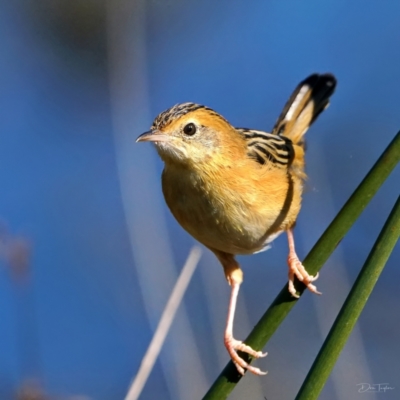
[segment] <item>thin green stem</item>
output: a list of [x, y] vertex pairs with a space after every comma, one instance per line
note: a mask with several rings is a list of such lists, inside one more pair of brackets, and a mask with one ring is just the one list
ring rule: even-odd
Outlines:
[[[312, 275], [318, 272], [373, 197], [394, 168], [400, 160], [400, 131], [395, 137], [357, 188], [304, 260], [303, 264]], [[289, 294], [286, 284], [249, 335], [245, 342], [256, 350], [262, 349], [285, 318], [297, 301]], [[237, 371], [233, 363], [229, 362], [204, 397], [203, 400], [225, 400], [229, 394], [242, 377]], [[300, 293], [304, 292], [305, 286], [299, 283], [295, 286]], [[251, 361], [246, 354], [241, 354], [244, 359]]]
[[347, 298], [305, 380], [295, 400], [312, 400], [317, 399], [325, 384], [332, 369], [357, 321], [391, 253], [400, 235], [400, 197], [399, 197], [377, 240], [374, 245]]

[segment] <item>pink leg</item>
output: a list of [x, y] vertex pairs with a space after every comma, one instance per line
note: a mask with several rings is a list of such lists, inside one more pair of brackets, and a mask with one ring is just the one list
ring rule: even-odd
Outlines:
[[309, 275], [300, 261], [295, 251], [294, 238], [292, 229], [287, 230], [289, 249], [288, 263], [289, 267], [289, 276], [288, 289], [292, 296], [298, 298], [294, 285], [294, 277], [296, 276], [298, 280], [304, 283], [310, 291], [316, 294], [322, 294], [317, 290], [316, 286], [311, 283], [317, 279], [319, 274], [315, 275], [316, 276]]
[[226, 326], [224, 340], [225, 345], [232, 360], [240, 374], [244, 375], [245, 369], [257, 375], [264, 375], [268, 372], [264, 372], [257, 368], [252, 366], [243, 360], [237, 353], [238, 350], [249, 354], [255, 358], [265, 357], [267, 354], [260, 351], [256, 351], [241, 341], [234, 339], [233, 334], [233, 324], [237, 298], [240, 286], [240, 283], [233, 281], [231, 284], [231, 293]]
[[243, 274], [239, 265], [232, 254], [225, 253], [217, 250], [212, 249], [224, 268], [225, 275], [231, 287], [231, 292], [224, 338], [225, 346], [232, 360], [240, 374], [244, 375], [246, 369], [257, 375], [265, 375], [266, 373], [257, 368], [250, 365], [238, 355], [237, 351], [241, 351], [249, 354], [255, 358], [265, 357], [267, 354], [260, 351], [256, 351], [241, 341], [236, 340], [233, 336], [233, 325], [236, 306], [240, 285], [243, 279]]

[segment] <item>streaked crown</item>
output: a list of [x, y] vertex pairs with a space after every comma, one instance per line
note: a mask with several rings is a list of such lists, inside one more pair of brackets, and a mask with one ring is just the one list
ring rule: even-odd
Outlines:
[[228, 122], [225, 118], [212, 109], [203, 105], [198, 104], [189, 102], [177, 104], [161, 113], [157, 116], [153, 122], [151, 129], [156, 129], [161, 130], [170, 124], [170, 123], [187, 114], [199, 110], [203, 110], [207, 111], [209, 115], [220, 118], [226, 122]]

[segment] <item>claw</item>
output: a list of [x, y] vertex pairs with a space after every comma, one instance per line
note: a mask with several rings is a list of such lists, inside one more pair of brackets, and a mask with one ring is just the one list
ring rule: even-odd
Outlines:
[[225, 345], [231, 358], [237, 369], [240, 374], [244, 375], [246, 369], [256, 375], [266, 375], [267, 372], [262, 371], [258, 368], [252, 366], [248, 363], [242, 358], [238, 355], [237, 351], [241, 351], [246, 353], [250, 355], [255, 358], [265, 357], [267, 354], [260, 351], [256, 351], [249, 346], [240, 341], [236, 340], [232, 337], [230, 337], [225, 339]]
[[288, 289], [291, 295], [296, 298], [300, 298], [299, 297], [294, 286], [294, 277], [296, 276], [298, 280], [302, 282], [310, 291], [316, 294], [323, 294], [317, 290], [316, 286], [310, 283], [318, 279], [319, 273], [314, 276], [309, 274], [306, 270], [303, 265], [300, 261], [295, 251], [294, 241], [292, 229], [288, 229], [287, 231], [289, 247], [288, 266], [289, 264], [289, 278]]
[[315, 276], [308, 274], [308, 273], [300, 261], [297, 256], [291, 255], [288, 257], [289, 273], [289, 280], [288, 289], [293, 297], [299, 298], [299, 295], [297, 295], [296, 290], [294, 286], [294, 277], [296, 276], [298, 280], [302, 282], [310, 291], [316, 294], [323, 294], [317, 290], [316, 286], [311, 283], [319, 278], [319, 272]]

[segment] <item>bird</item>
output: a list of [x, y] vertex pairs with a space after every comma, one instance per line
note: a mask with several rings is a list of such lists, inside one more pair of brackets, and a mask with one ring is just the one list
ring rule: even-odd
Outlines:
[[231, 289], [224, 335], [224, 344], [239, 373], [243, 375], [247, 370], [256, 375], [265, 375], [265, 372], [247, 362], [237, 352], [247, 353], [254, 358], [264, 357], [268, 354], [255, 350], [233, 336], [233, 323], [239, 289], [243, 279], [243, 273], [235, 255], [248, 255], [266, 250], [281, 233], [286, 232], [289, 246], [288, 265], [288, 290], [293, 297], [299, 298], [294, 285], [295, 277], [315, 294], [321, 294], [313, 283], [319, 277], [308, 274], [296, 253], [293, 231], [300, 209], [305, 178], [305, 133], [321, 112], [327, 108], [337, 83], [336, 78], [330, 73], [313, 73], [297, 85], [270, 133], [259, 130], [234, 127], [221, 115], [209, 107], [189, 102], [178, 104], [159, 114], [154, 120], [150, 130], [140, 135], [136, 142], [153, 142], [164, 164], [161, 180], [163, 194], [167, 205], [178, 223], [193, 237], [214, 253], [221, 264]]

